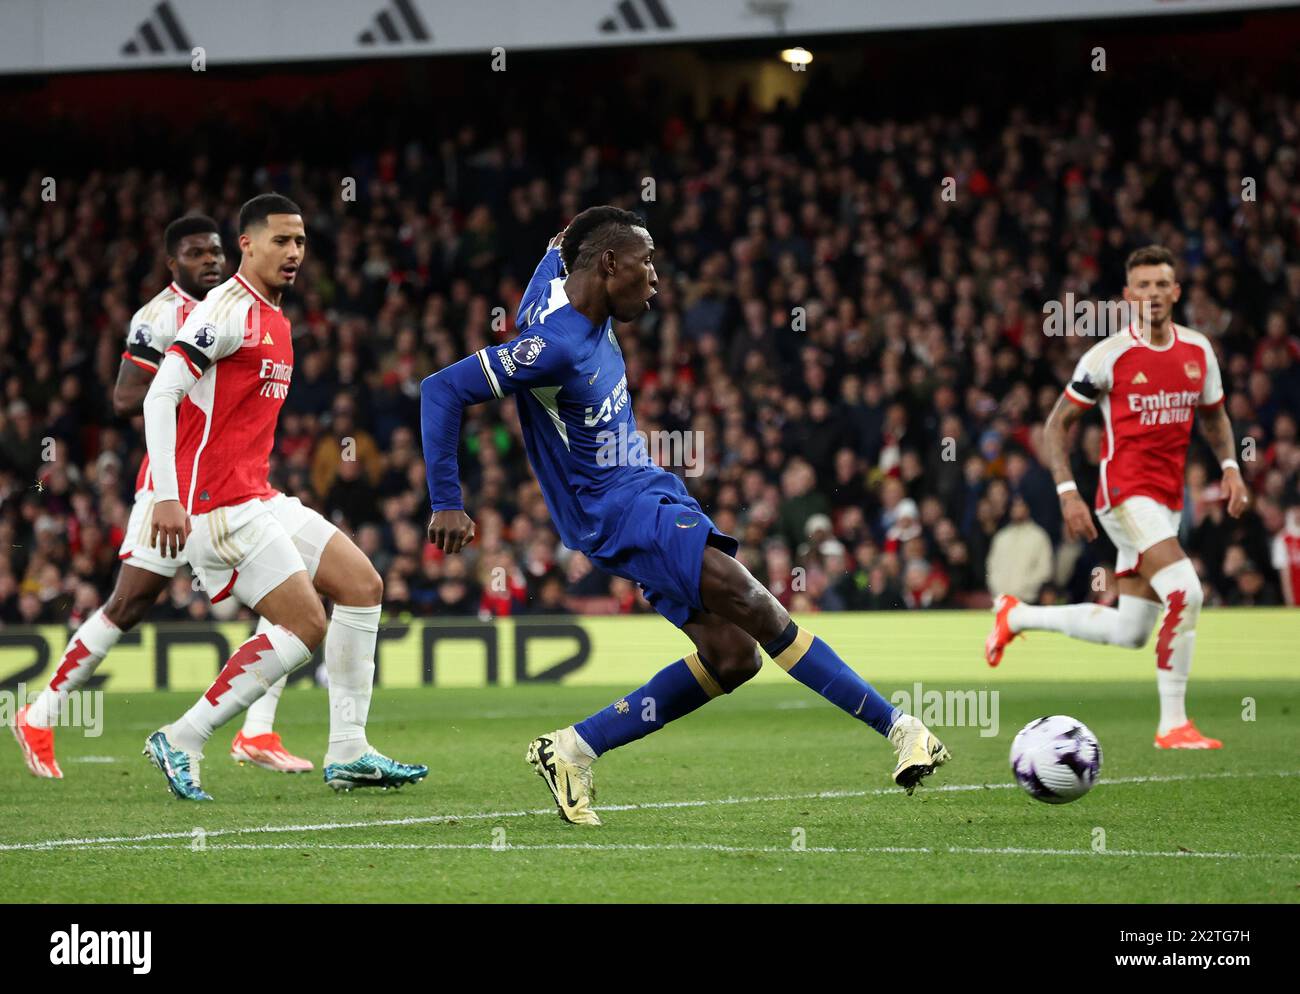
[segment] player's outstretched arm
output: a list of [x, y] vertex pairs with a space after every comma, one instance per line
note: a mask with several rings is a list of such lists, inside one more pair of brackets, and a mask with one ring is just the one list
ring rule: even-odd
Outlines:
[[429, 542], [448, 553], [457, 552], [474, 537], [474, 523], [464, 511], [459, 481], [458, 454], [461, 427], [465, 408], [497, 396], [488, 381], [480, 356], [476, 353], [424, 379], [421, 385], [421, 431], [432, 514], [428, 530]]
[[1066, 393], [1062, 392], [1044, 427], [1044, 444], [1046, 460], [1056, 483], [1064, 522], [1069, 536], [1090, 541], [1097, 539], [1097, 532], [1090, 509], [1075, 485], [1068, 455], [1068, 431], [1084, 409]]
[[559, 248], [565, 231], [561, 231], [550, 240], [546, 254], [538, 265], [523, 294], [515, 318], [516, 328], [521, 331], [528, 327], [536, 316], [543, 301], [547, 299], [547, 292], [551, 281], [563, 275], [564, 269]]
[[175, 461], [177, 406], [197, 381], [188, 364], [179, 354], [167, 354], [143, 401], [146, 439], [156, 500], [153, 513], [150, 544], [158, 547], [164, 556], [175, 557], [184, 546], [190, 530], [189, 518], [180, 502]]
[[494, 397], [498, 399], [524, 389], [562, 384], [572, 365], [563, 338], [533, 333], [503, 345], [486, 348], [426, 378], [421, 385], [421, 430], [432, 516], [429, 528], [429, 541], [447, 552], [457, 551], [473, 538], [473, 523], [465, 513], [460, 486], [457, 455], [464, 409]]
[[1220, 464], [1223, 472], [1222, 482], [1226, 493], [1228, 514], [1236, 519], [1244, 512], [1249, 502], [1249, 494], [1235, 457], [1235, 444], [1231, 422], [1223, 402], [1210, 407], [1202, 407], [1200, 414], [1200, 425], [1202, 433]]

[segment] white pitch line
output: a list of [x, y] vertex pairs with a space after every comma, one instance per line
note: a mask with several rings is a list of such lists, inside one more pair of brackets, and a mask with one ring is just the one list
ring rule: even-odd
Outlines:
[[[207, 838], [245, 834], [315, 832], [362, 828], [376, 828], [449, 823], [459, 821], [505, 819], [554, 814], [555, 808], [467, 813], [325, 823], [251, 826], [219, 829], [204, 832]], [[795, 801], [847, 799], [876, 796], [902, 796], [897, 787], [854, 791], [826, 791], [813, 793], [738, 797], [597, 806], [595, 810], [605, 812], [682, 809], [762, 803], [779, 803]], [[154, 833], [139, 835], [57, 839], [18, 843], [0, 843], [0, 852], [45, 851], [68, 847], [83, 848], [192, 838], [192, 831]], [[1300, 776], [1300, 769], [1270, 773], [1228, 772], [1159, 776], [1140, 776], [1099, 780], [1098, 785], [1114, 786], [1151, 783], [1170, 783], [1207, 780]], [[1010, 789], [1017, 787], [1015, 783], [941, 785], [922, 788], [927, 794]]]
[[[484, 843], [238, 843], [206, 845], [200, 851], [458, 851], [536, 852], [541, 851], [640, 852], [691, 851], [743, 854], [799, 855], [803, 853], [826, 854], [922, 854], [1179, 858], [1300, 860], [1300, 853], [1276, 853], [1107, 850], [1007, 847], [807, 847], [799, 851], [788, 847], [751, 847], [704, 843], [639, 844], [635, 843], [580, 843], [498, 844]], [[184, 845], [152, 845], [137, 844], [71, 847], [73, 851], [132, 850], [137, 851], [185, 851], [192, 848]]]

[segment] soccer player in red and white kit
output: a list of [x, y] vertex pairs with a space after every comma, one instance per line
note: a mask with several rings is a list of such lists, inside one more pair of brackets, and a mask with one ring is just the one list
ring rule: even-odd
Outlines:
[[1279, 572], [1285, 605], [1300, 606], [1300, 504], [1293, 504], [1287, 508], [1283, 528], [1274, 538], [1271, 549], [1272, 566]]
[[[13, 729], [29, 771], [38, 777], [62, 779], [63, 775], [55, 754], [53, 730], [66, 697], [84, 686], [119, 639], [141, 621], [185, 559], [165, 557], [149, 546], [149, 531], [154, 498], [147, 456], [137, 474], [134, 502], [118, 557], [123, 564], [109, 601], [82, 624], [68, 642], [52, 679], [34, 702], [17, 713]], [[113, 395], [114, 412], [121, 418], [140, 414], [145, 394], [163, 356], [185, 319], [204, 296], [225, 278], [225, 255], [216, 222], [202, 215], [188, 215], [170, 222], [163, 236], [171, 283], [133, 315]], [[276, 706], [287, 677], [276, 684], [248, 710], [245, 723], [232, 746], [232, 758], [283, 772], [304, 772], [313, 769], [313, 763], [287, 752], [273, 728]]]
[[1183, 500], [1186, 454], [1195, 412], [1200, 409], [1202, 432], [1222, 467], [1228, 514], [1239, 518], [1248, 504], [1248, 493], [1235, 458], [1235, 445], [1214, 350], [1204, 335], [1173, 323], [1172, 310], [1180, 295], [1172, 252], [1158, 245], [1135, 250], [1127, 259], [1124, 298], [1138, 315], [1125, 332], [1109, 337], [1087, 351], [1050, 416], [1044, 431], [1046, 457], [1055, 479], [1068, 535], [1089, 540], [1098, 537], [1091, 515], [1072, 478], [1066, 442], [1068, 428], [1083, 412], [1099, 405], [1104, 419], [1105, 437], [1095, 504], [1098, 519], [1117, 548], [1118, 607], [1112, 608], [1090, 603], [1056, 607], [1026, 605], [1010, 594], [997, 598], [995, 625], [985, 644], [987, 663], [996, 667], [1007, 644], [1023, 630], [1052, 630], [1087, 641], [1142, 648], [1164, 607], [1155, 647], [1160, 716], [1154, 745], [1163, 749], [1219, 749], [1222, 742], [1202, 735], [1186, 714], [1185, 699], [1203, 594], [1200, 580], [1177, 539]]
[[[323, 777], [335, 790], [361, 786], [400, 786], [427, 777], [426, 766], [399, 763], [371, 748], [364, 734], [372, 689], [382, 581], [362, 552], [327, 520], [268, 485], [269, 462], [279, 411], [288, 392], [294, 364], [290, 326], [280, 309], [281, 295], [294, 282], [305, 254], [306, 238], [300, 208], [286, 197], [267, 193], [245, 203], [239, 217], [241, 264], [236, 276], [214, 289], [193, 309], [164, 358], [143, 405], [155, 496], [149, 543], [171, 558], [187, 547], [190, 565], [215, 603], [232, 595], [269, 623], [234, 651], [213, 684], [183, 716], [149, 736], [144, 750], [179, 798], [209, 800], [199, 781], [202, 749], [214, 730], [307, 660], [324, 638], [330, 702], [330, 733]], [[335, 603], [328, 633], [318, 590]]]

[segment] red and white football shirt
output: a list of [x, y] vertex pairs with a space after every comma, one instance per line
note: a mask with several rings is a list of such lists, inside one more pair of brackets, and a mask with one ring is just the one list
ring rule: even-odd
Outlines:
[[1281, 574], [1290, 575], [1290, 588], [1295, 598], [1300, 599], [1300, 528], [1292, 522], [1274, 537], [1271, 551], [1272, 565]]
[[214, 289], [193, 310], [168, 351], [180, 355], [197, 381], [179, 407], [176, 440], [176, 478], [180, 499], [192, 515], [277, 494], [268, 482], [269, 462], [279, 413], [289, 388], [294, 365], [290, 326], [283, 314], [238, 275]]
[[[130, 321], [125, 350], [121, 356], [151, 375], [156, 373], [163, 354], [173, 342], [180, 328], [199, 301], [173, 282], [136, 312]], [[149, 473], [149, 461], [146, 453], [137, 474], [135, 492], [153, 488]]]
[[1100, 511], [1142, 494], [1173, 510], [1182, 509], [1186, 455], [1196, 408], [1222, 404], [1224, 397], [1219, 367], [1211, 344], [1203, 334], [1174, 324], [1171, 341], [1159, 349], [1148, 344], [1132, 329], [1106, 339], [1089, 349], [1079, 362], [1065, 395], [1084, 408], [1099, 406], [1106, 426], [1095, 507]]

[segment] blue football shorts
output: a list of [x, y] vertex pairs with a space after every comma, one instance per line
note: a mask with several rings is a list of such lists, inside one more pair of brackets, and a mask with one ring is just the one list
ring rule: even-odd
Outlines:
[[615, 528], [588, 556], [598, 568], [639, 584], [652, 608], [677, 627], [682, 627], [695, 612], [703, 610], [700, 592], [700, 577], [705, 546], [711, 545], [734, 557], [740, 545], [737, 539], [719, 531], [678, 477], [667, 472], [650, 487], [633, 497], [620, 512]]

